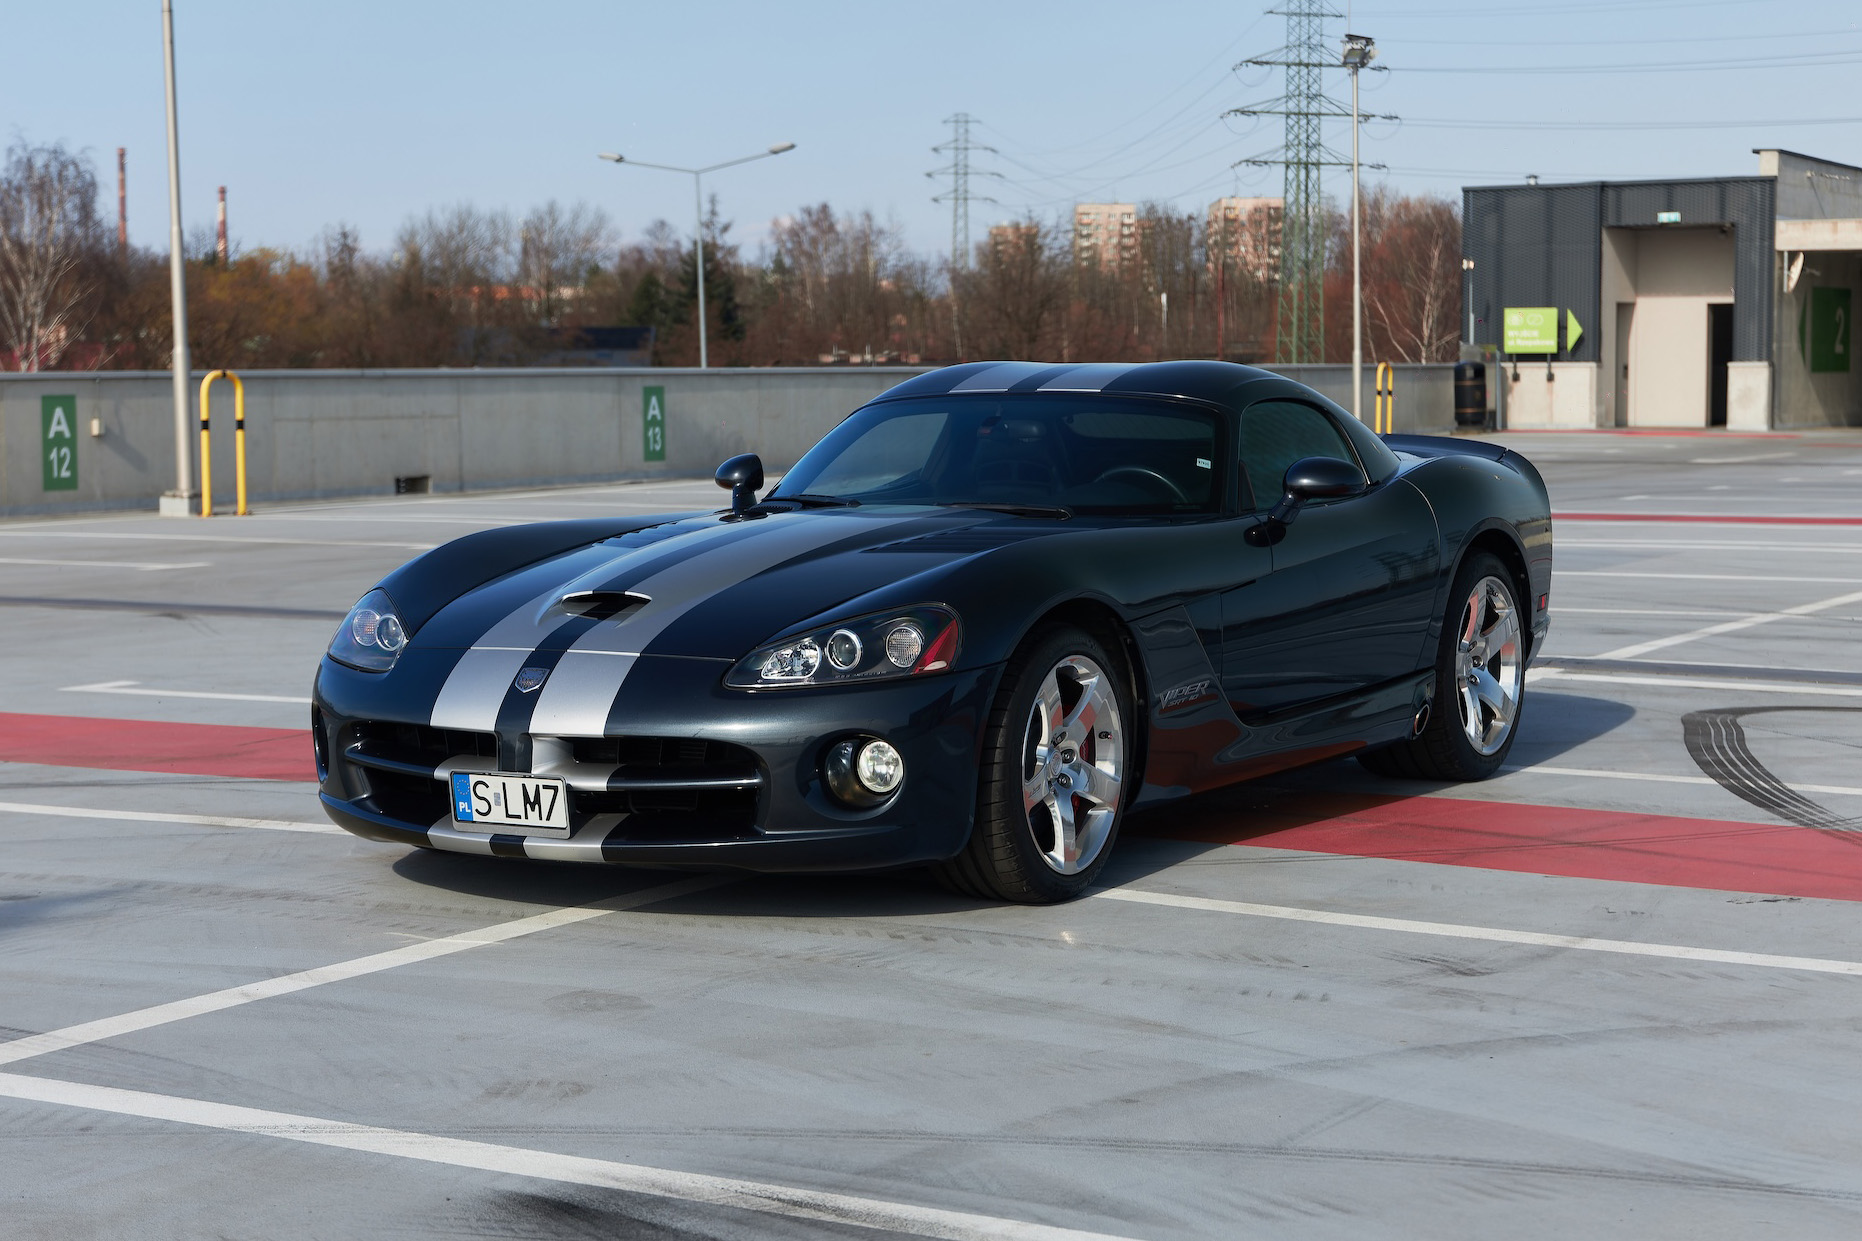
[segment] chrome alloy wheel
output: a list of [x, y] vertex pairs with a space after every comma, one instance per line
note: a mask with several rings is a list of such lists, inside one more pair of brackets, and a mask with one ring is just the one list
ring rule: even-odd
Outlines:
[[1126, 757], [1126, 745], [1115, 692], [1109, 674], [1089, 657], [1068, 654], [1049, 671], [1041, 683], [1027, 721], [1023, 749], [1022, 788], [1024, 806], [1043, 862], [1058, 874], [1074, 875], [1090, 867], [1106, 844], [1118, 815]]
[[1501, 579], [1488, 575], [1475, 584], [1462, 609], [1455, 659], [1457, 698], [1463, 732], [1469, 744], [1482, 756], [1495, 754], [1510, 736], [1519, 708], [1523, 674], [1520, 626], [1511, 591]]

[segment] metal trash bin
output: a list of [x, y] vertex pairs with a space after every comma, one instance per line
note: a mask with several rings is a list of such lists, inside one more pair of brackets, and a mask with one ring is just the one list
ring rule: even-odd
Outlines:
[[1479, 361], [1465, 361], [1454, 364], [1454, 397], [1455, 421], [1457, 429], [1476, 429], [1485, 427], [1490, 422], [1487, 407], [1485, 364]]

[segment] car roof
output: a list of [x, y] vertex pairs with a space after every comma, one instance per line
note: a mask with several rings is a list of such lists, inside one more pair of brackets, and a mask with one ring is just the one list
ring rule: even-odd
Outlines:
[[935, 370], [903, 382], [874, 398], [879, 401], [922, 396], [1007, 393], [1096, 393], [1163, 396], [1232, 406], [1239, 389], [1264, 382], [1299, 388], [1280, 375], [1255, 367], [1209, 359], [1142, 363], [1101, 363], [1061, 364], [1007, 361], [967, 363]]

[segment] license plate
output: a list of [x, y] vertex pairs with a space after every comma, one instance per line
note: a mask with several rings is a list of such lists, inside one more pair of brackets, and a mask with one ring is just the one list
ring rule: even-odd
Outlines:
[[568, 801], [565, 781], [555, 778], [491, 772], [456, 772], [451, 775], [453, 824], [462, 831], [565, 837], [569, 834]]

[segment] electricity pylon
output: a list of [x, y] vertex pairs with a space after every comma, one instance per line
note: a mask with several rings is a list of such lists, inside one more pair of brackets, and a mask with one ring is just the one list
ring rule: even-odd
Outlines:
[[978, 119], [960, 111], [942, 122], [953, 127], [952, 140], [931, 149], [936, 153], [951, 153], [950, 165], [926, 173], [926, 177], [951, 176], [951, 189], [931, 199], [939, 203], [950, 202], [953, 208], [952, 225], [951, 262], [955, 270], [969, 267], [970, 251], [969, 204], [974, 201], [995, 203], [994, 199], [973, 193], [970, 188], [971, 176], [1001, 176], [996, 172], [972, 169], [971, 154], [978, 151], [996, 153], [994, 148], [972, 141], [969, 128]]
[[1284, 8], [1267, 10], [1287, 17], [1287, 41], [1280, 55], [1251, 58], [1236, 66], [1284, 67], [1287, 87], [1282, 97], [1224, 113], [1242, 116], [1279, 115], [1285, 119], [1285, 138], [1279, 152], [1241, 160], [1237, 164], [1284, 165], [1285, 173], [1275, 360], [1286, 364], [1324, 361], [1323, 287], [1325, 263], [1326, 227], [1321, 186], [1322, 170], [1327, 167], [1349, 167], [1351, 162], [1326, 146], [1322, 137], [1325, 118], [1351, 119], [1353, 113], [1324, 94], [1322, 70], [1341, 67], [1340, 61], [1327, 53], [1325, 19], [1343, 17], [1320, 0], [1287, 0]]

